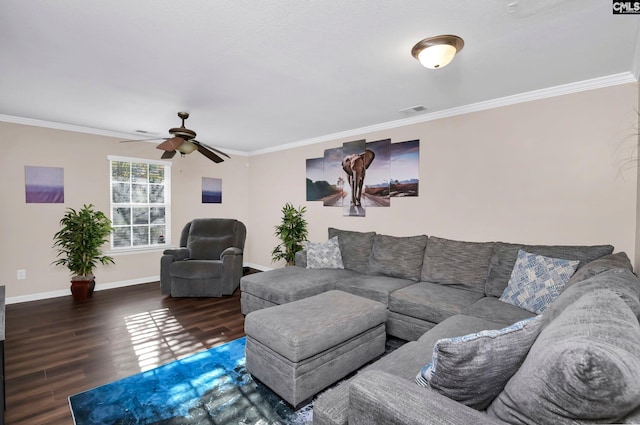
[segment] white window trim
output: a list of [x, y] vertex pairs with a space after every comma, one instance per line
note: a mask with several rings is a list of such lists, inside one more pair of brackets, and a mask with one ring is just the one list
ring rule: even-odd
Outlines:
[[142, 158], [128, 157], [109, 155], [108, 154], [107, 159], [111, 161], [138, 162], [143, 163], [159, 165], [163, 165], [168, 167], [172, 167], [172, 162], [163, 160], [155, 160]]
[[[165, 192], [165, 204], [170, 207], [165, 209], [166, 224], [166, 239], [167, 243], [163, 245], [119, 248], [113, 248], [113, 244], [112, 235], [110, 235], [110, 249], [106, 251], [108, 255], [115, 255], [113, 256], [141, 253], [161, 252], [167, 249], [172, 249], [176, 247], [172, 245], [171, 224], [171, 181], [169, 181], [169, 186]], [[167, 167], [169, 177], [170, 179], [172, 162], [161, 160], [156, 160], [141, 158], [107, 155], [108, 161], [120, 161], [134, 163], [132, 162], [160, 165]], [[110, 208], [109, 213], [109, 217], [111, 217], [113, 207], [112, 178], [110, 173], [109, 178], [109, 202]], [[111, 174], [111, 167], [109, 167], [110, 172]]]

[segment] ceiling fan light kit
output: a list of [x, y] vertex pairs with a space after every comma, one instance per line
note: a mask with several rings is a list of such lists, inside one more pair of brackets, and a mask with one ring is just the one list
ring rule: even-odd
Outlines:
[[191, 142], [187, 140], [185, 140], [175, 149], [179, 152], [184, 155], [189, 154], [198, 149], [198, 146]]
[[426, 38], [417, 43], [411, 50], [412, 56], [419, 60], [424, 67], [431, 69], [439, 69], [449, 64], [457, 53], [464, 47], [464, 43], [463, 39], [455, 35], [441, 35], [427, 38]]
[[[165, 159], [170, 159], [174, 157], [176, 152], [180, 152], [182, 156], [197, 151], [215, 163], [219, 163], [224, 161], [220, 156], [230, 157], [226, 153], [200, 142], [195, 140], [196, 132], [185, 127], [185, 120], [189, 117], [189, 113], [185, 112], [178, 112], [178, 117], [182, 119], [182, 123], [181, 127], [173, 128], [169, 129], [169, 132], [173, 137], [166, 139], [155, 148], [165, 151], [160, 158]], [[126, 142], [137, 141], [131, 140]]]

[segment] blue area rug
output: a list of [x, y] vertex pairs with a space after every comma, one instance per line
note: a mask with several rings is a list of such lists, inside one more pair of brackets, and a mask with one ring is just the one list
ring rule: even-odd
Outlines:
[[295, 411], [264, 385], [254, 381], [245, 368], [245, 338], [241, 338], [194, 355], [124, 379], [69, 397], [72, 414], [76, 425], [108, 425], [143, 424], [147, 425], [232, 424], [252, 425], [283, 424], [300, 425], [310, 423], [312, 419], [312, 406], [308, 405]]

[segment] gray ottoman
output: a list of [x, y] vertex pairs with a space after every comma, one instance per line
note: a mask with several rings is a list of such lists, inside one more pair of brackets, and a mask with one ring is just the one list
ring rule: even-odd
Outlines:
[[248, 313], [245, 320], [246, 346], [246, 365], [248, 372], [270, 388], [291, 405], [297, 407], [320, 391], [384, 353], [386, 336], [385, 331], [386, 307], [381, 303], [340, 291], [333, 290], [317, 295], [289, 303]]

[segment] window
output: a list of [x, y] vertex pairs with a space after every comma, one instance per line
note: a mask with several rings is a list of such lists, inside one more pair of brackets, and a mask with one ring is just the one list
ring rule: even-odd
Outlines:
[[152, 248], [170, 242], [170, 162], [109, 156], [110, 164], [111, 204], [111, 218], [114, 229], [111, 240], [112, 249], [119, 250]]

